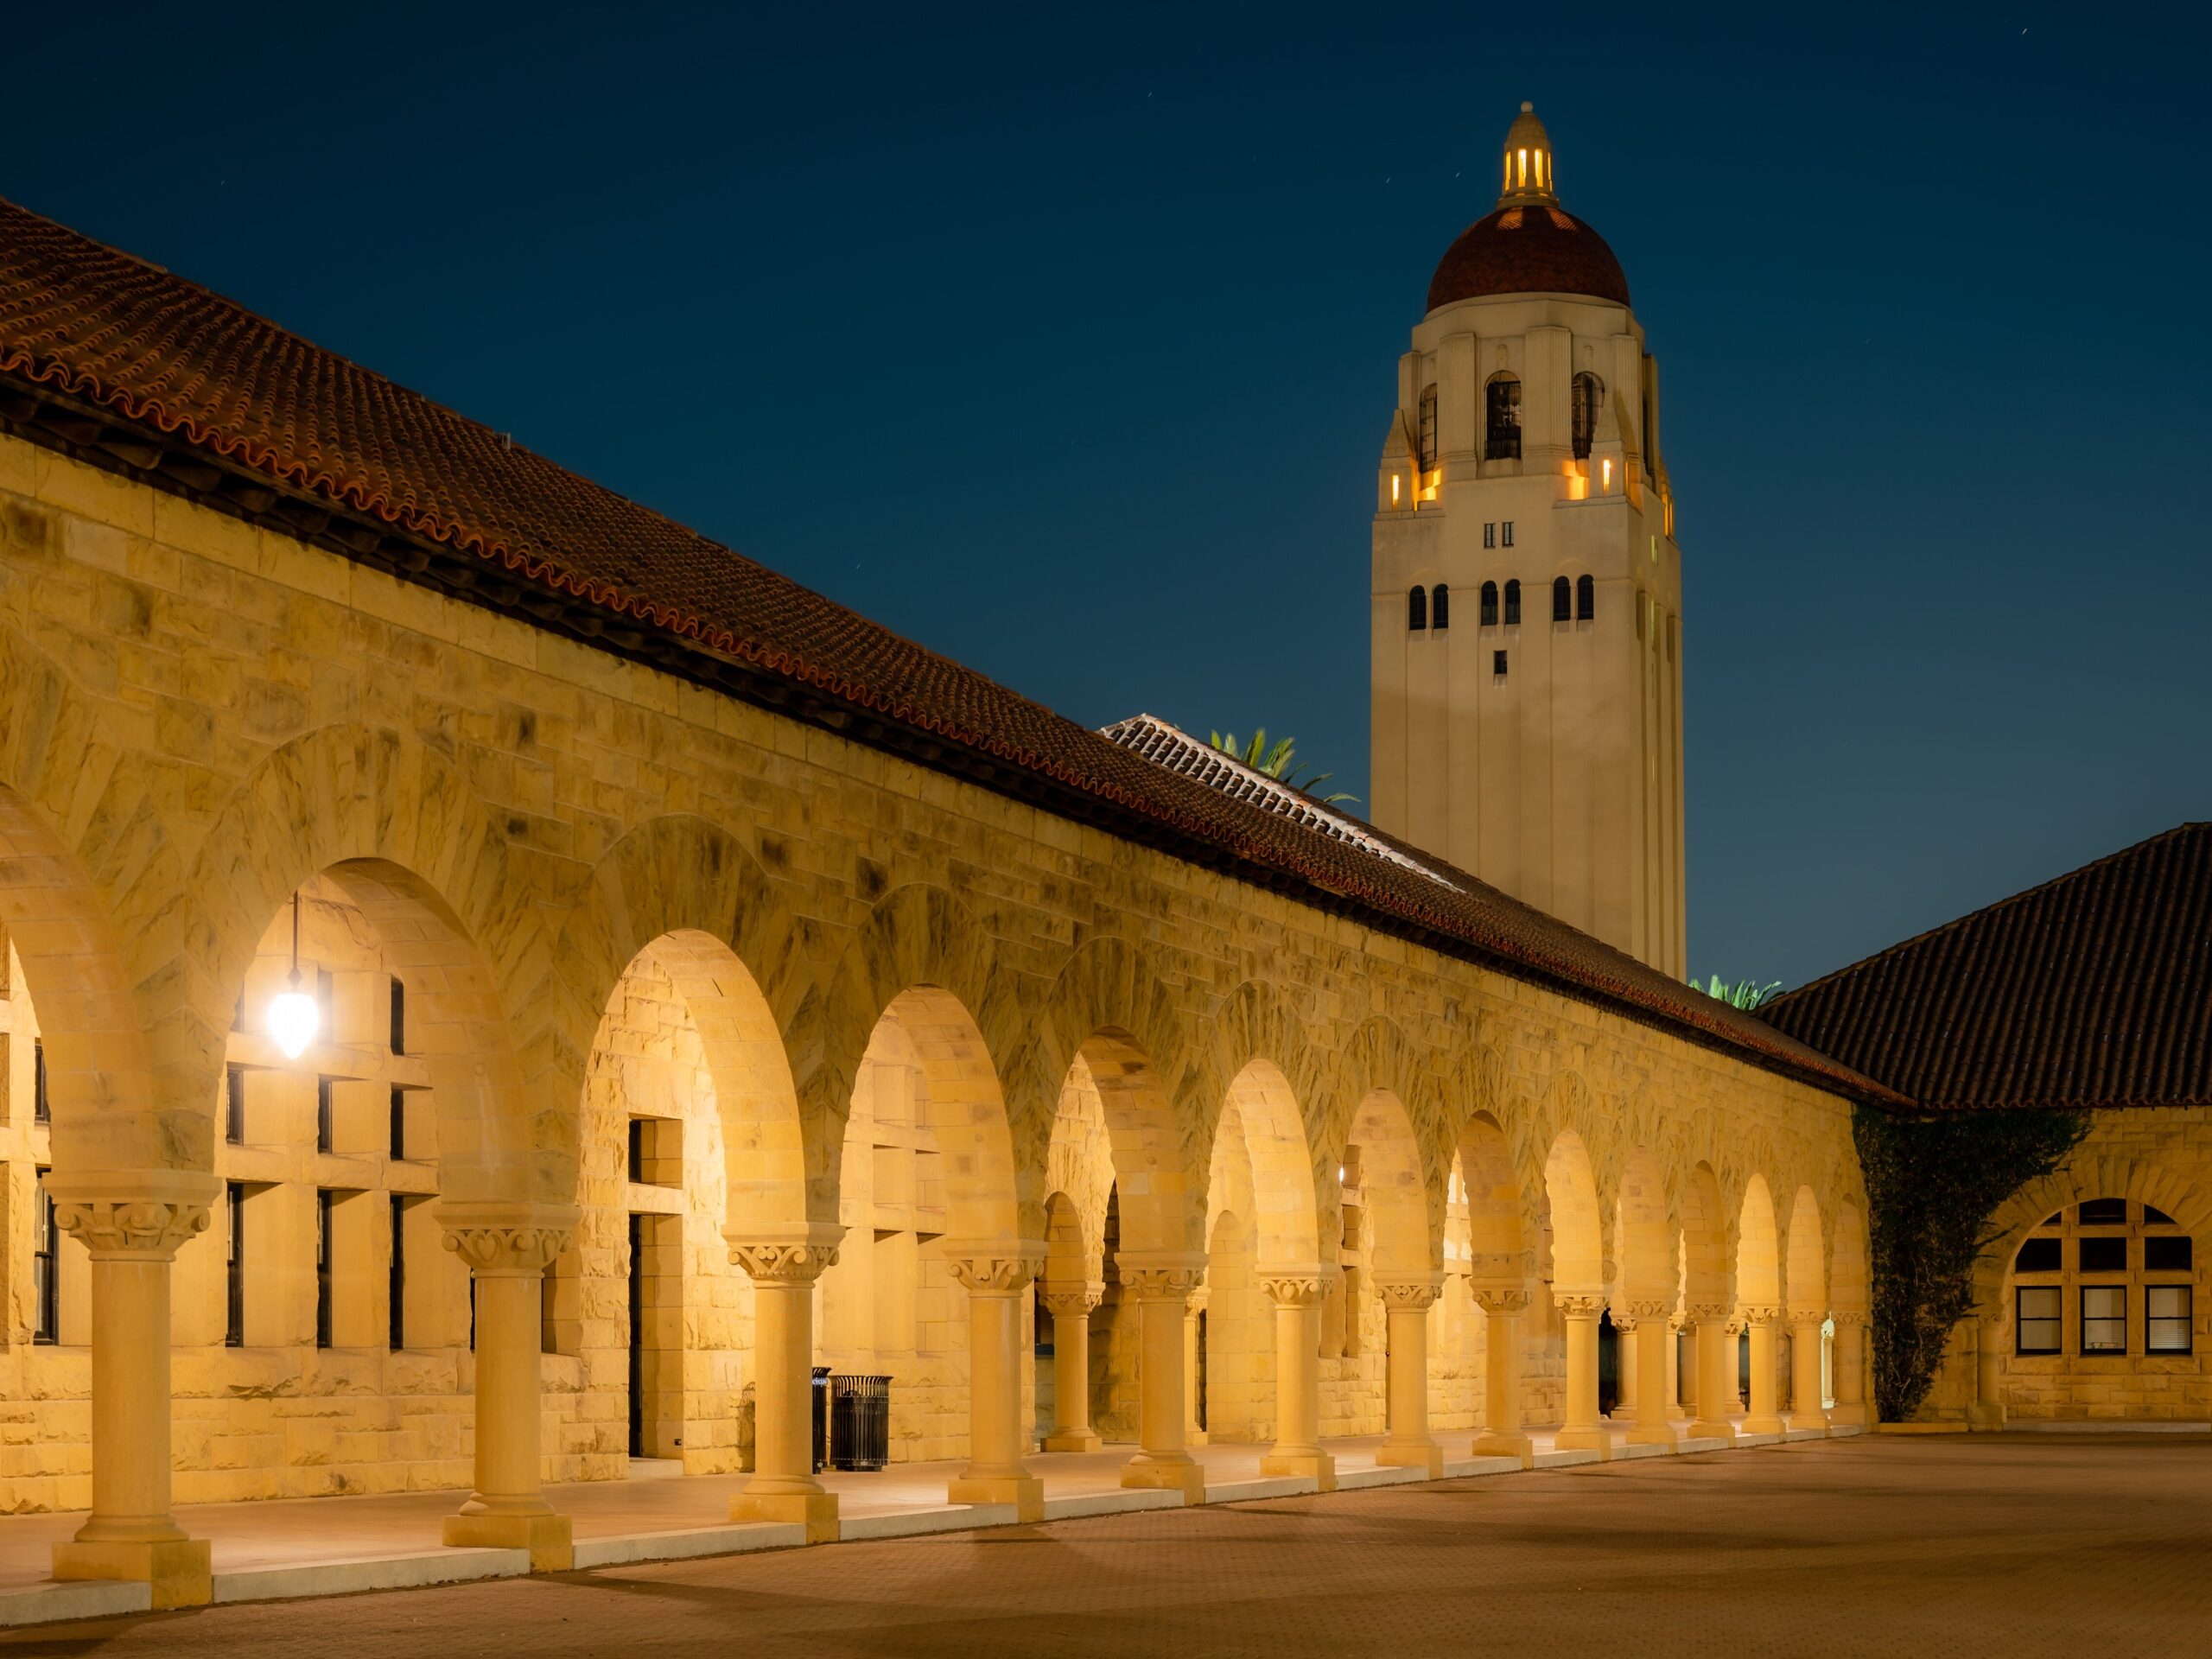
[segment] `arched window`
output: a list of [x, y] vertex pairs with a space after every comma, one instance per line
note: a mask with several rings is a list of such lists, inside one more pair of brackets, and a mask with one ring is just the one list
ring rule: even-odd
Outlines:
[[1423, 472], [1433, 470], [1436, 466], [1439, 451], [1437, 426], [1438, 412], [1438, 393], [1436, 385], [1431, 384], [1424, 388], [1421, 395], [1419, 412], [1419, 466]]
[[[2187, 1356], [2193, 1352], [2195, 1265], [2192, 1237], [2158, 1209], [2120, 1198], [2089, 1199], [2052, 1215], [2020, 1243], [2013, 1261], [2015, 1354], [2060, 1357]], [[2065, 1317], [2070, 1302], [2077, 1313], [2071, 1330]]]
[[1503, 620], [1507, 626], [1518, 626], [1522, 620], [1522, 601], [1521, 585], [1516, 578], [1504, 583], [1503, 596], [1504, 611]]
[[1479, 622], [1481, 626], [1489, 627], [1497, 626], [1499, 613], [1499, 596], [1497, 584], [1494, 582], [1486, 582], [1482, 584], [1479, 594]]
[[1603, 383], [1592, 373], [1586, 372], [1575, 374], [1572, 383], [1572, 434], [1573, 453], [1575, 458], [1586, 460], [1590, 455], [1604, 394]]
[[1555, 623], [1570, 621], [1572, 618], [1572, 590], [1568, 579], [1563, 575], [1555, 579], [1553, 587], [1553, 620]]
[[1578, 578], [1576, 583], [1576, 613], [1578, 620], [1586, 621], [1594, 618], [1594, 579], [1591, 575], [1586, 574]]
[[1433, 588], [1432, 601], [1432, 625], [1433, 629], [1440, 631], [1447, 629], [1449, 625], [1449, 589], [1446, 584], [1439, 583]]
[[1426, 590], [1421, 586], [1415, 586], [1409, 590], [1408, 597], [1407, 625], [1408, 631], [1424, 631], [1427, 626], [1427, 608]]
[[1485, 460], [1520, 459], [1521, 455], [1521, 382], [1509, 372], [1492, 376], [1485, 389]]

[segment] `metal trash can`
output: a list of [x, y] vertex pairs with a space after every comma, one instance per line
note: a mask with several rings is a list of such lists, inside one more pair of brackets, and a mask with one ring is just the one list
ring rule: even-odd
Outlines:
[[831, 1383], [830, 1466], [841, 1471], [880, 1471], [887, 1461], [888, 1437], [889, 1376], [839, 1375]]
[[829, 1366], [812, 1367], [811, 1394], [811, 1419], [812, 1438], [811, 1471], [818, 1474], [825, 1468], [829, 1435], [830, 1382], [831, 1370]]

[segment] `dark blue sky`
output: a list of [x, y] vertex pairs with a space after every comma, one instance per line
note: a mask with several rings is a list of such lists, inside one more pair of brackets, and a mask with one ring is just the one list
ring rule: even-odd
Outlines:
[[2206, 25], [2175, 8], [1773, 9], [1674, 25], [1656, 6], [1094, 10], [747, 12], [543, 5], [495, 27], [459, 15], [117, 8], [96, 25], [54, 7], [17, 17], [0, 192], [225, 292], [1090, 723], [1147, 709], [1197, 730], [1263, 722], [1365, 795], [1368, 518], [1395, 370], [1436, 257], [1491, 201], [1492, 151], [1523, 97], [1550, 124], [1566, 201], [1620, 254], [1664, 378], [1664, 430], [1685, 558], [1692, 969], [1800, 981], [2185, 818], [2212, 817], [2212, 563], [2208, 520]]

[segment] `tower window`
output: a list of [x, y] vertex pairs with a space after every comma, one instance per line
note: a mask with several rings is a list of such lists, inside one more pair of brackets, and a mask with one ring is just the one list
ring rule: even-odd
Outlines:
[[1568, 579], [1562, 575], [1554, 579], [1552, 589], [1552, 619], [1555, 624], [1572, 620], [1572, 591]]
[[1573, 453], [1577, 460], [1586, 460], [1590, 455], [1604, 393], [1602, 383], [1593, 373], [1586, 372], [1575, 374], [1572, 383], [1572, 434]]
[[1506, 626], [1518, 626], [1522, 620], [1522, 600], [1521, 585], [1516, 578], [1505, 582], [1503, 591], [1503, 620]]
[[1495, 521], [1484, 523], [1483, 532], [1483, 544], [1485, 549], [1494, 549], [1497, 545], [1497, 524]]
[[1419, 409], [1419, 463], [1423, 473], [1433, 469], [1438, 462], [1438, 393], [1436, 385], [1431, 384], [1421, 391]]
[[1594, 577], [1588, 573], [1578, 577], [1575, 587], [1577, 620], [1586, 621], [1594, 620]]
[[1501, 679], [1508, 676], [1508, 652], [1503, 649], [1494, 650], [1493, 658], [1493, 672], [1495, 677]]
[[1421, 586], [1415, 586], [1408, 591], [1407, 605], [1407, 626], [1409, 631], [1424, 631], [1427, 626], [1427, 606], [1426, 591]]
[[1432, 627], [1438, 632], [1449, 628], [1449, 590], [1447, 585], [1440, 582], [1433, 588], [1432, 598]]
[[1485, 386], [1485, 460], [1517, 460], [1521, 458], [1521, 382], [1513, 375], [1503, 373], [1493, 376]]
[[1484, 582], [1479, 591], [1479, 622], [1481, 626], [1491, 627], [1497, 626], [1499, 616], [1499, 596], [1497, 584], [1494, 582]]
[[1514, 521], [1501, 521], [1501, 546], [1507, 548], [1515, 547]]

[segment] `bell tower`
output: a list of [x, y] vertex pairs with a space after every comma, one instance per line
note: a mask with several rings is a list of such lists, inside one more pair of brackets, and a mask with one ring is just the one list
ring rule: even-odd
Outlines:
[[1679, 978], [1686, 972], [1682, 785], [1681, 573], [1670, 486], [1660, 451], [1658, 378], [1619, 264], [1599, 233], [1561, 207], [1554, 153], [1544, 126], [1526, 103], [1504, 138], [1498, 202], [1445, 251], [1397, 375], [1397, 401], [1381, 455], [1371, 566], [1372, 810], [1376, 825]]

